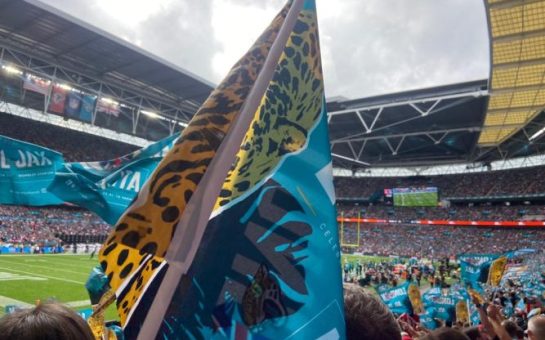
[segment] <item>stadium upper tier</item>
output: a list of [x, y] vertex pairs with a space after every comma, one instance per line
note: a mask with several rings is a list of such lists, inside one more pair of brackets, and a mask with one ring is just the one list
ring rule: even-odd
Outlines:
[[345, 204], [339, 203], [337, 207], [338, 214], [343, 217], [367, 219], [380, 219], [400, 221], [407, 223], [418, 220], [438, 220], [461, 221], [515, 221], [526, 220], [541, 221], [545, 220], [545, 205], [541, 204], [529, 205], [511, 205], [497, 204], [493, 205], [489, 204], [476, 205], [460, 204], [454, 204], [448, 207], [396, 207], [381, 205], [357, 205]]
[[337, 198], [353, 198], [368, 199], [375, 195], [382, 195], [384, 189], [430, 186], [437, 187], [441, 198], [449, 199], [456, 198], [482, 198], [486, 199], [512, 196], [529, 197], [536, 196], [545, 197], [545, 166], [517, 169], [476, 173], [422, 177], [364, 177], [358, 178], [340, 177], [334, 178]]
[[19, 117], [13, 116], [0, 112], [0, 134], [5, 136], [39, 145], [62, 153], [66, 161], [99, 161], [112, 159], [131, 152], [137, 149], [137, 147], [107, 139], [74, 131], [60, 127]]

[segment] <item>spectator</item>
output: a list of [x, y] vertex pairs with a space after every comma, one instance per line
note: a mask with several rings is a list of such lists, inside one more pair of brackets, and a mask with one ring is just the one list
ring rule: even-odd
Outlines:
[[528, 328], [527, 332], [529, 340], [545, 340], [545, 315], [541, 315], [533, 317], [529, 320], [528, 324]]
[[51, 304], [40, 304], [34, 308], [20, 311], [7, 315], [0, 319], [0, 340], [8, 340], [12, 339], [27, 340], [95, 340], [91, 330], [83, 318], [67, 307], [59, 304]]
[[347, 339], [374, 340], [380, 340], [387, 339], [392, 340], [401, 339], [401, 333], [398, 325], [393, 315], [384, 304], [375, 297], [357, 286], [352, 286], [344, 285], [344, 291], [346, 331]]

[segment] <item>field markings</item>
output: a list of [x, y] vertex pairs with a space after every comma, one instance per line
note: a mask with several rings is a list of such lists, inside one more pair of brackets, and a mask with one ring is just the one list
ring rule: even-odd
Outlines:
[[61, 281], [83, 285], [85, 284], [85, 282], [73, 280], [62, 278], [45, 275], [41, 274], [37, 274], [34, 272], [30, 272], [12, 269], [13, 268], [0, 267], [0, 269], [8, 271], [16, 272], [46, 278]]
[[68, 270], [55, 268], [47, 267], [49, 268], [44, 268], [44, 266], [40, 265], [35, 265], [24, 263], [15, 263], [5, 260], [0, 260], [0, 263], [5, 263], [11, 265], [23, 266], [32, 267], [36, 267], [42, 269], [52, 270], [54, 271], [65, 272], [71, 274], [75, 274], [88, 276], [88, 273], [72, 271], [73, 270]]
[[10, 305], [14, 305], [22, 307], [32, 307], [33, 305], [22, 301], [3, 296], [0, 295], [0, 306], [4, 307]]
[[[83, 264], [81, 263], [76, 263], [75, 264], [73, 260], [65, 261], [59, 261], [58, 259], [52, 260], [54, 259], [52, 259], [43, 260], [46, 262], [41, 262], [41, 261], [38, 263], [50, 264], [62, 266], [66, 266], [79, 268], [81, 269]], [[33, 260], [23, 260], [26, 262], [30, 262]], [[93, 266], [94, 268], [95, 263], [92, 264], [94, 265], [88, 269], [91, 270]], [[20, 263], [14, 261], [11, 263]], [[11, 259], [8, 261], [12, 261]], [[98, 265], [98, 263], [95, 264]]]
[[91, 305], [90, 299], [89, 301], [88, 299], [86, 300], [74, 301], [70, 302], [62, 303], [70, 307], [78, 307], [87, 306]]

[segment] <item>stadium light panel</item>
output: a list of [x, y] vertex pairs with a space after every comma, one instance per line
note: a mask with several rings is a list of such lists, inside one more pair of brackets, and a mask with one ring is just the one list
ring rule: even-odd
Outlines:
[[14, 67], [10, 66], [3, 65], [2, 68], [3, 69], [4, 69], [6, 73], [11, 74], [15, 74], [22, 75], [23, 73], [24, 72]]
[[68, 85], [60, 83], [56, 83], [57, 87], [58, 85], [59, 87], [69, 91], [71, 91], [74, 89]]
[[161, 116], [154, 112], [143, 110], [140, 111], [140, 112], [145, 115], [151, 118], [156, 119], [161, 118]]
[[540, 136], [545, 132], [545, 127], [542, 128], [531, 136], [529, 139], [531, 141], [535, 140], [536, 139]]
[[101, 97], [100, 100], [101, 101], [106, 102], [104, 103], [114, 104], [118, 105], [119, 103], [109, 98], [105, 97]]

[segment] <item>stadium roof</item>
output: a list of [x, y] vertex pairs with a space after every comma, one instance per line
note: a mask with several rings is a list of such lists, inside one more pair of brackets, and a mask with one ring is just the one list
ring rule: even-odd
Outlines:
[[435, 165], [463, 163], [473, 164], [480, 163], [485, 165], [495, 161], [545, 154], [545, 143], [541, 141], [545, 133], [545, 0], [485, 0], [490, 39], [491, 61], [491, 71], [489, 80], [446, 86], [363, 99], [329, 102], [329, 111], [331, 115], [330, 132], [332, 139], [332, 151], [337, 167], [352, 169], [365, 167]]
[[490, 101], [483, 128], [479, 140], [479, 146], [494, 146], [502, 143], [522, 129], [542, 111], [545, 105], [545, 1], [487, 0], [486, 5], [491, 48]]
[[471, 82], [353, 100], [328, 102], [330, 136], [335, 163], [339, 167], [359, 168], [368, 164], [372, 166], [396, 166], [412, 164], [467, 162], [474, 151], [485, 114], [487, 101], [487, 81], [483, 80]]
[[150, 97], [165, 98], [193, 113], [208, 96], [214, 85], [185, 70], [155, 56], [123, 40], [36, 0], [0, 0], [0, 36], [2, 45], [13, 47], [52, 63], [56, 63], [91, 77], [109, 82], [117, 83]]
[[[489, 164], [496, 161], [545, 154], [545, 88], [545, 0], [486, 0], [490, 31], [491, 65], [490, 79], [351, 100], [340, 97], [328, 99], [330, 134], [335, 167], [347, 169], [358, 169], [387, 167], [448, 166], [455, 164]], [[59, 80], [83, 91], [112, 98], [126, 104], [117, 118], [96, 114], [92, 122], [94, 130], [88, 124], [48, 114], [43, 96], [28, 92], [25, 97], [20, 79], [0, 78], [3, 86], [12, 87], [1, 94], [0, 109], [16, 114], [138, 145], [161, 138], [176, 131], [187, 121], [209, 94], [214, 85], [121, 39], [35, 0], [0, 0], [0, 64], [8, 62], [25, 71], [54, 81]], [[164, 116], [157, 120], [156, 111]]]

